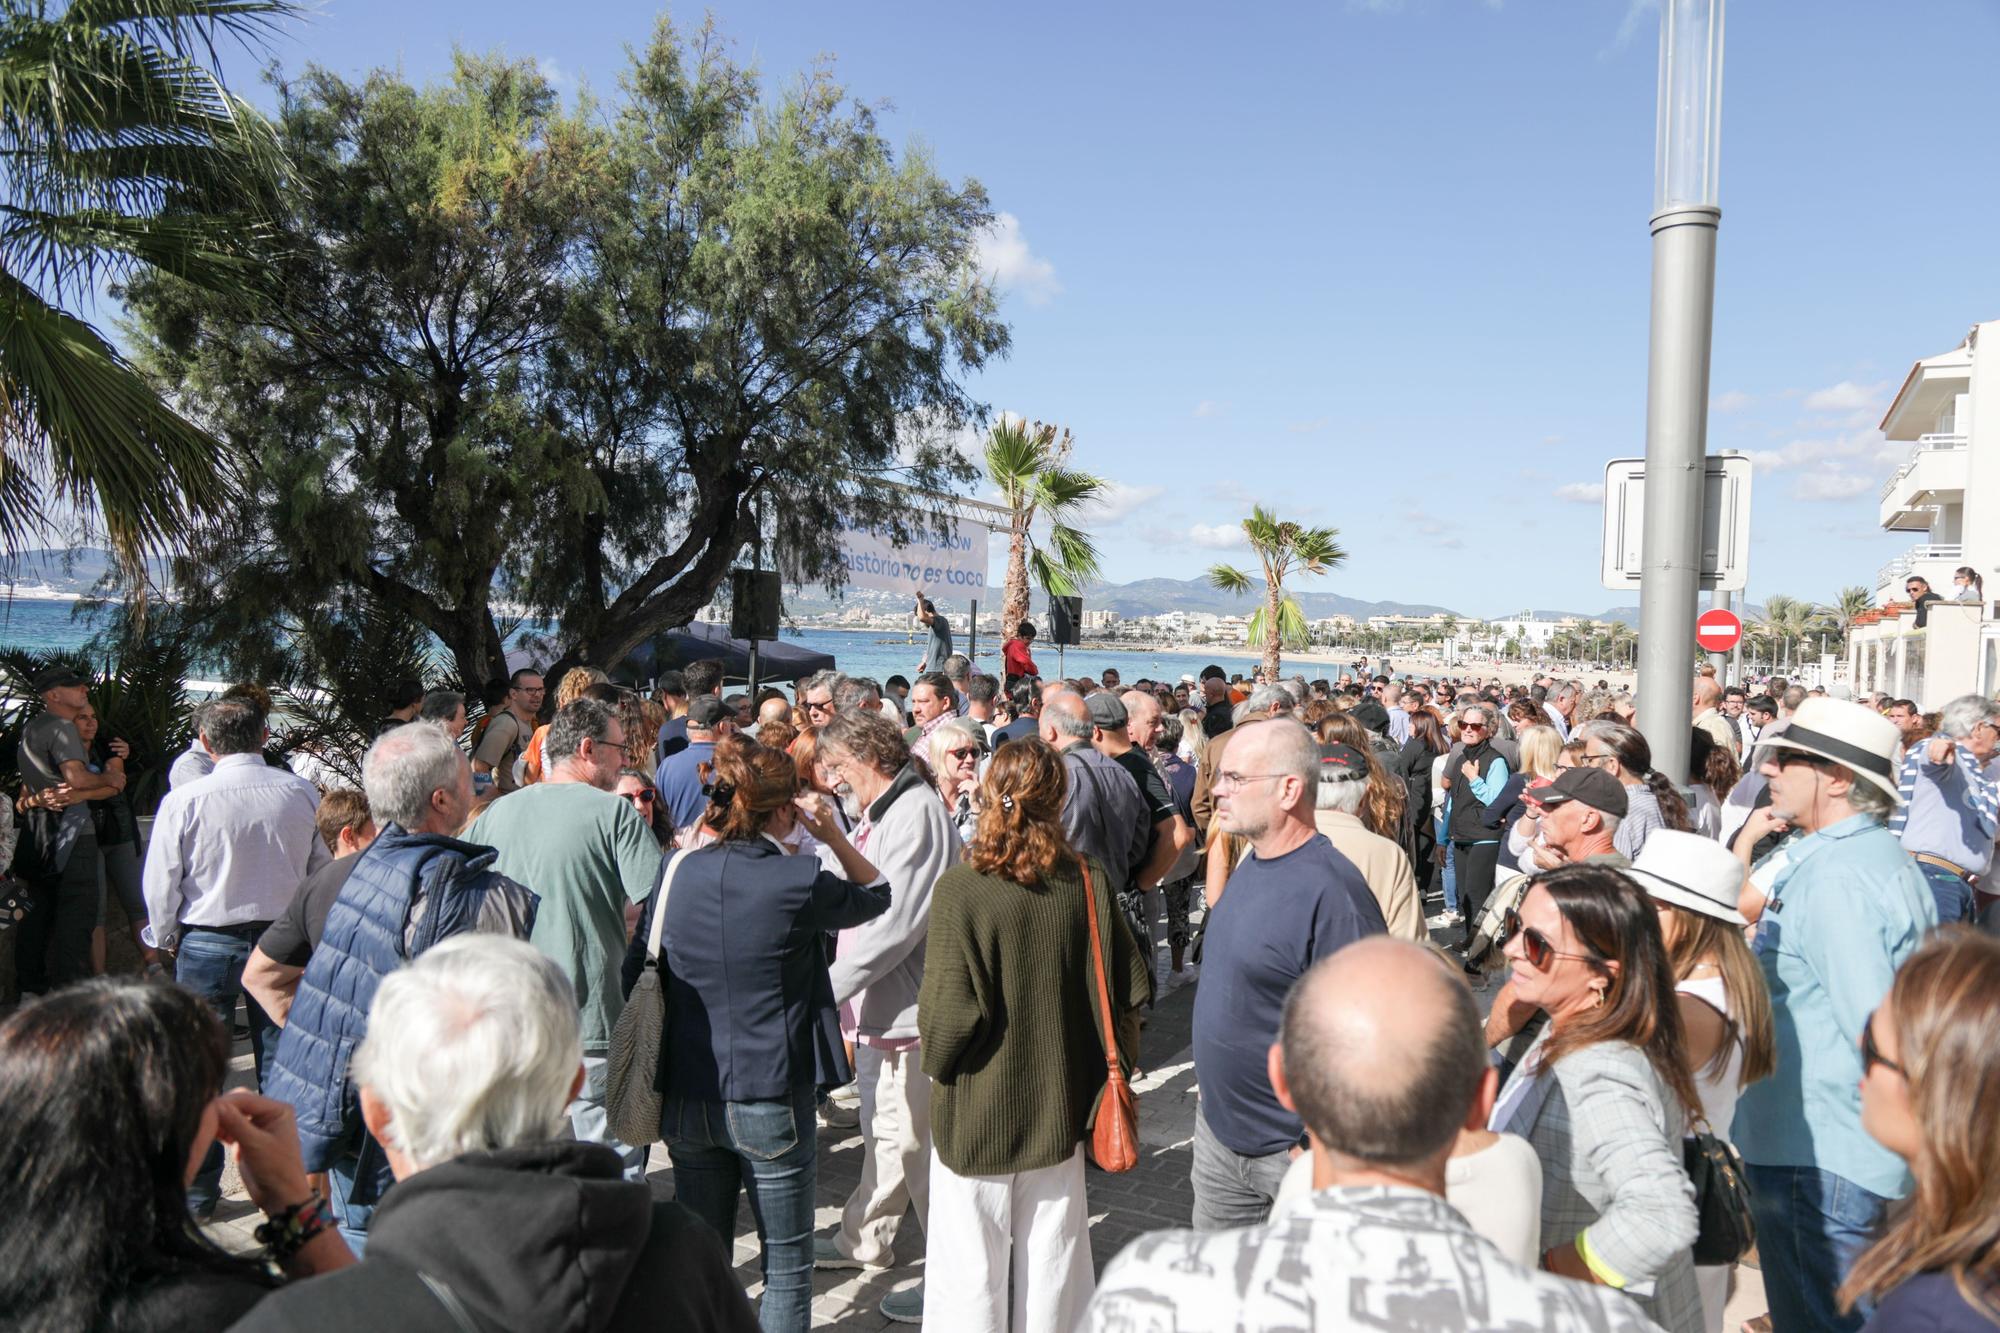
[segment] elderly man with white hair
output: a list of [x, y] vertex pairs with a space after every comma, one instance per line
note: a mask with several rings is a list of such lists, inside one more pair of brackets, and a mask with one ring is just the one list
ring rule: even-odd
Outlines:
[[654, 1198], [648, 1184], [623, 1180], [619, 1155], [603, 1145], [567, 1139], [567, 1109], [583, 1085], [583, 1050], [573, 984], [562, 968], [526, 942], [476, 934], [447, 940], [382, 983], [351, 1070], [365, 1120], [399, 1184], [375, 1214], [370, 1248], [360, 1264], [276, 1291], [235, 1328], [252, 1333], [346, 1333], [372, 1327], [407, 1333], [462, 1333], [469, 1329], [526, 1329], [608, 1333], [671, 1328], [749, 1333], [757, 1323], [718, 1238], [678, 1203]]
[[1890, 831], [1900, 837], [1904, 850], [1915, 858], [1937, 901], [1941, 925], [1970, 919], [1975, 905], [1974, 883], [1983, 879], [1991, 865], [2000, 814], [2000, 704], [1976, 694], [1953, 699], [1940, 710], [1938, 734], [1908, 750], [1899, 768], [1898, 787], [1902, 806], [1889, 821]]
[[1409, 856], [1397, 842], [1370, 831], [1358, 815], [1367, 792], [1370, 773], [1366, 756], [1345, 743], [1333, 743], [1321, 749], [1314, 819], [1319, 832], [1360, 872], [1377, 902], [1391, 937], [1427, 944], [1429, 938]]

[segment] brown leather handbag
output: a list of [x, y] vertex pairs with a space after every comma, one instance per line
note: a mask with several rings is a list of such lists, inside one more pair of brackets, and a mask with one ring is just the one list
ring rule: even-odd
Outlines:
[[1097, 997], [1100, 1005], [1107, 1064], [1107, 1079], [1091, 1119], [1090, 1159], [1108, 1174], [1132, 1170], [1138, 1163], [1138, 1130], [1135, 1097], [1120, 1065], [1114, 1016], [1108, 988], [1105, 958], [1093, 885], [1087, 863], [1079, 858], [1086, 898]]

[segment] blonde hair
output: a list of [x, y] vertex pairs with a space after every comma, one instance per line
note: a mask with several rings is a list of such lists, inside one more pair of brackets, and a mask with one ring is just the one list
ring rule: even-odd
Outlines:
[[1527, 773], [1537, 777], [1553, 778], [1557, 773], [1556, 764], [1563, 747], [1560, 735], [1551, 725], [1538, 724], [1528, 726], [1517, 733], [1517, 740], [1522, 768]]
[[1745, 939], [1741, 928], [1719, 918], [1653, 899], [1654, 904], [1667, 906], [1672, 911], [1672, 937], [1667, 943], [1669, 964], [1677, 981], [1685, 980], [1700, 964], [1713, 964], [1721, 976], [1729, 1010], [1724, 1016], [1729, 1034], [1704, 1071], [1711, 1076], [1719, 1075], [1725, 1066], [1732, 1043], [1740, 1041], [1744, 1050], [1739, 1085], [1743, 1088], [1772, 1074], [1776, 1067], [1776, 1050], [1771, 1003], [1763, 972]]
[[559, 711], [584, 693], [591, 686], [608, 680], [608, 676], [596, 667], [578, 666], [568, 670], [559, 683], [555, 698], [555, 710]]

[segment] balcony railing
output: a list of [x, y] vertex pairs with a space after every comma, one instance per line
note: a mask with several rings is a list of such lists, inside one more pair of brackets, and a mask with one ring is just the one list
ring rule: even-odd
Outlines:
[[1963, 560], [1963, 544], [1929, 544], [1915, 546], [1887, 562], [1878, 573], [1877, 588], [1883, 587], [1906, 576], [1920, 563]]
[[1968, 448], [1969, 440], [1965, 434], [1929, 434], [1918, 437], [1910, 456], [1891, 477], [1882, 489], [1880, 498], [1885, 503], [1896, 487], [1917, 465], [1922, 453], [1929, 451], [1943, 452]]

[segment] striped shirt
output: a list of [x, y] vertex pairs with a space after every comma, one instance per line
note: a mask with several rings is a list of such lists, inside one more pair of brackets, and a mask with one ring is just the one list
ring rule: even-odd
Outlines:
[[1919, 741], [1905, 756], [1897, 779], [1901, 804], [1889, 824], [1907, 852], [1928, 854], [1948, 860], [1973, 875], [1983, 875], [1991, 865], [1996, 834], [2000, 832], [2000, 755], [1981, 766], [1961, 743], [1949, 761], [1939, 764], [1928, 761], [1929, 741]]

